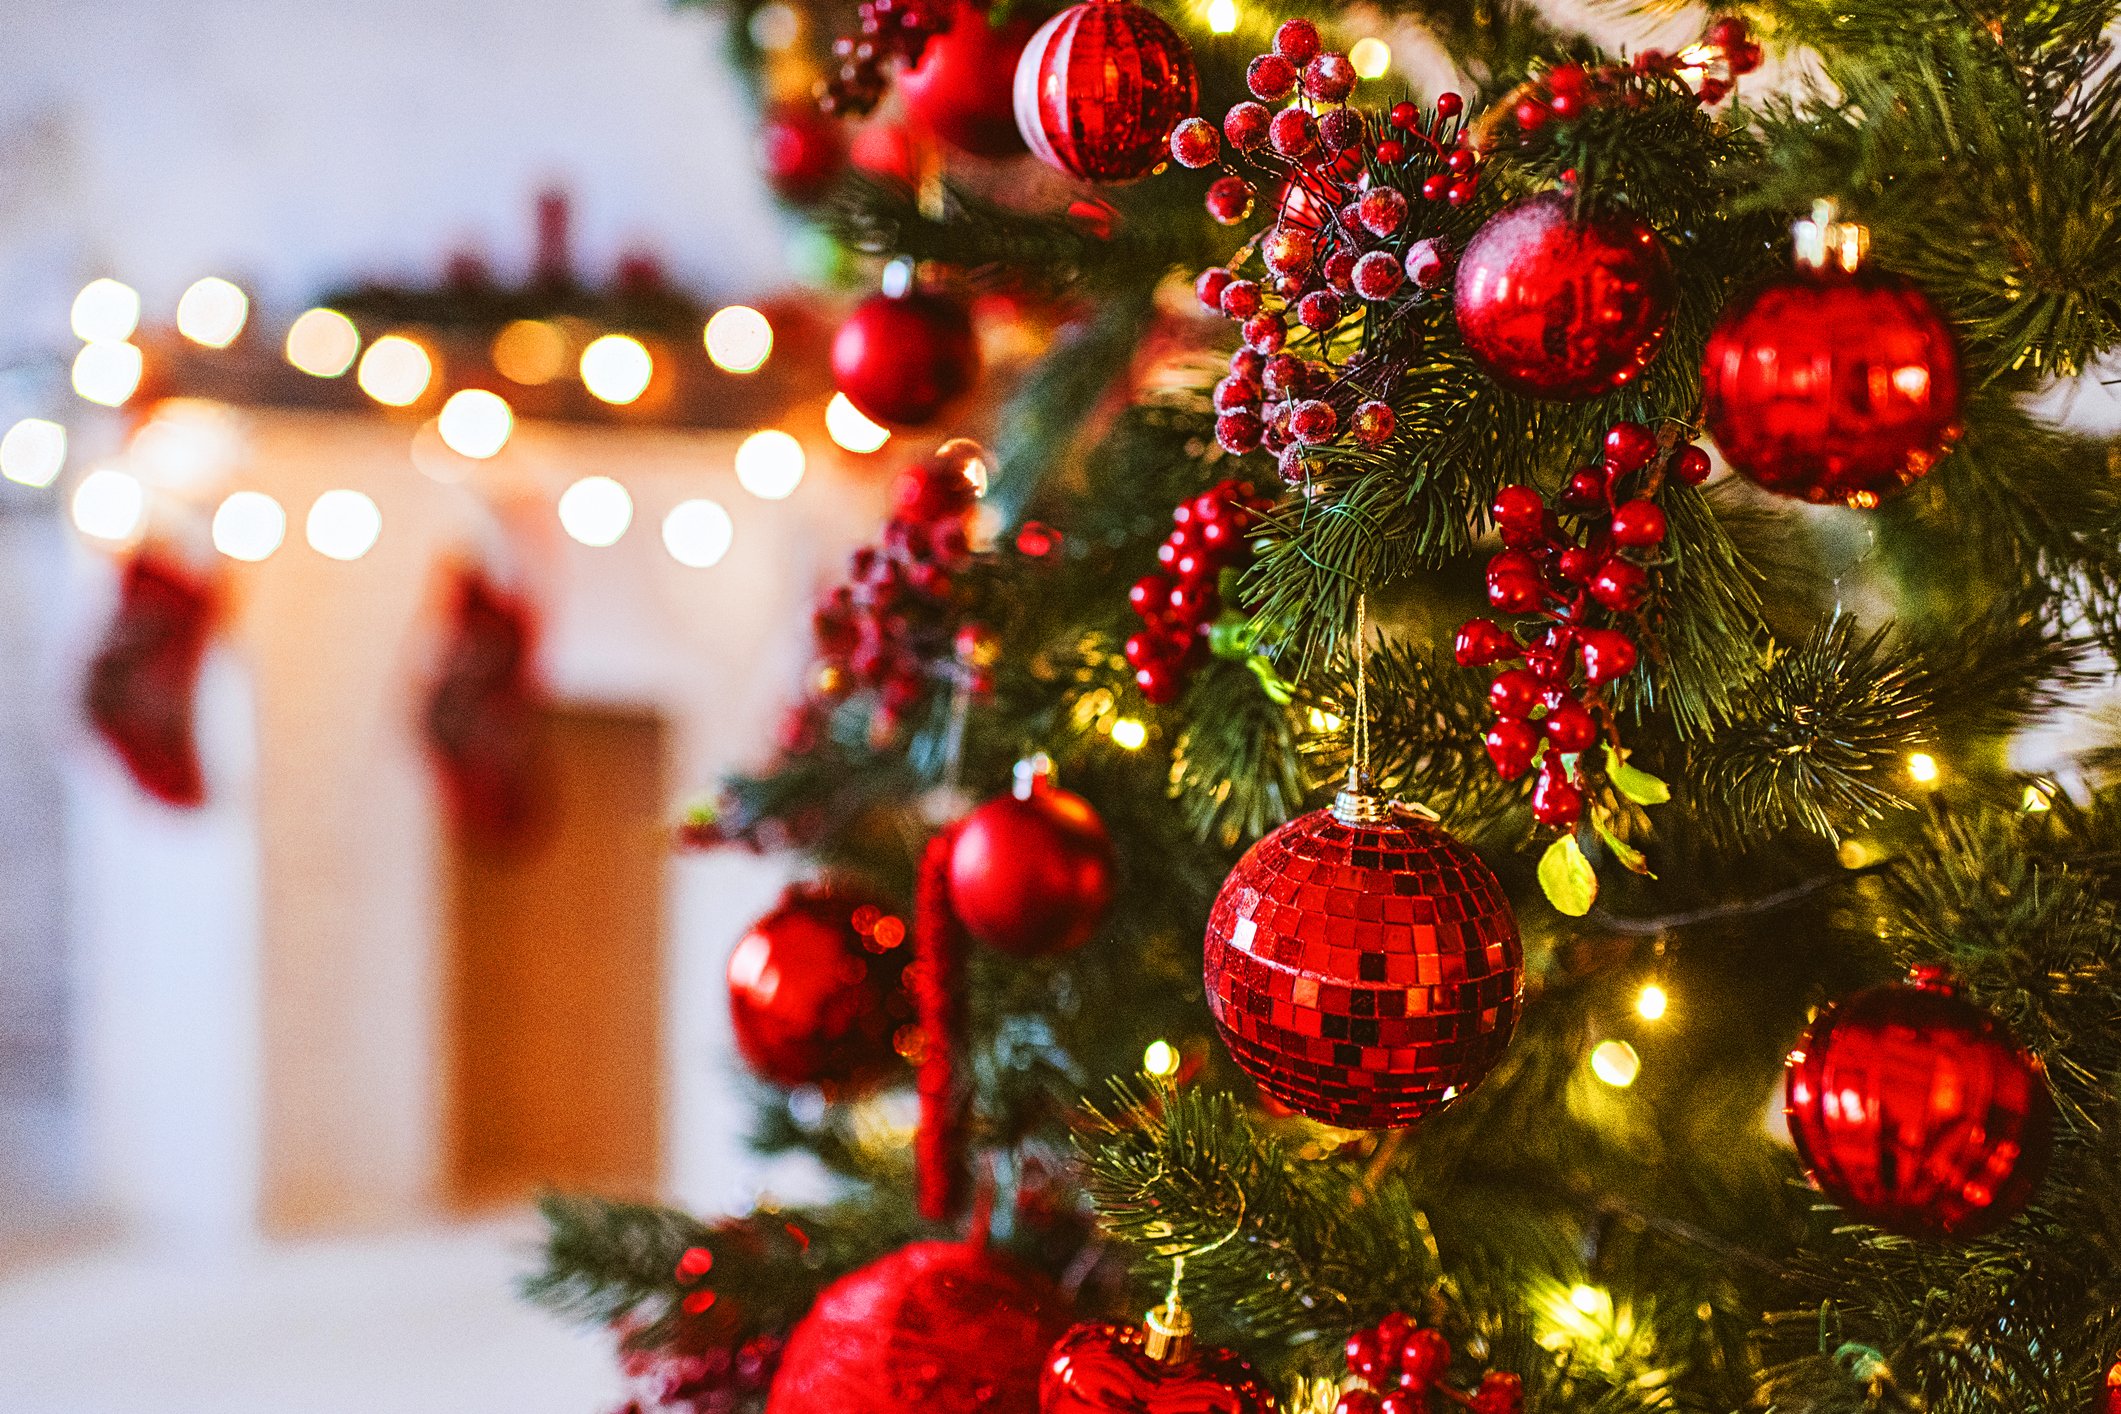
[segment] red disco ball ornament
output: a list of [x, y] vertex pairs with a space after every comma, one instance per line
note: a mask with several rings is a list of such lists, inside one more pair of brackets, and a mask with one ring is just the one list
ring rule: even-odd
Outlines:
[[1934, 1239], [1975, 1237], [1995, 1230], [2024, 1209], [2045, 1175], [2053, 1140], [2053, 1106], [2043, 1068], [1994, 1016], [1961, 997], [1947, 977], [1919, 968], [1909, 983], [1874, 986], [1844, 1000], [1814, 1022], [1787, 1060], [1785, 1092], [1789, 1131], [1811, 1180], [1838, 1204], [1866, 1222], [1900, 1234]]
[[1013, 86], [1019, 59], [1036, 26], [1029, 19], [1013, 19], [996, 27], [978, 7], [959, 5], [949, 29], [927, 41], [919, 62], [901, 75], [898, 86], [908, 113], [938, 138], [963, 152], [985, 157], [1007, 157], [1027, 150], [1016, 125]]
[[896, 297], [880, 293], [869, 297], [850, 314], [834, 336], [830, 361], [836, 387], [865, 415], [879, 422], [915, 427], [931, 420], [944, 406], [970, 388], [978, 373], [978, 350], [969, 314], [963, 305], [946, 297], [915, 292]]
[[1730, 308], [1708, 341], [1703, 364], [1704, 419], [1717, 444], [1732, 467], [1766, 490], [1810, 502], [1869, 508], [1918, 479], [1938, 462], [1960, 435], [1961, 385], [1959, 354], [1953, 333], [1924, 293], [1909, 280], [1865, 268], [1851, 274], [1828, 266], [1774, 282]]
[[1071, 1328], [1049, 1352], [1040, 1384], [1039, 1414], [1272, 1414], [1278, 1407], [1270, 1388], [1251, 1363], [1227, 1348], [1195, 1348], [1191, 1315], [1167, 1305], [1149, 1313], [1143, 1328], [1114, 1323], [1087, 1323]]
[[1055, 15], [1028, 41], [1014, 75], [1014, 117], [1023, 140], [1043, 162], [1092, 182], [1120, 183], [1145, 177], [1166, 159], [1171, 130], [1198, 110], [1198, 79], [1188, 45], [1166, 21], [1131, 0], [1086, 0]]
[[1113, 896], [1114, 851], [1103, 821], [1084, 798], [1053, 785], [1042, 760], [1019, 765], [1016, 792], [987, 801], [958, 824], [948, 870], [950, 906], [971, 935], [994, 948], [1018, 956], [1036, 956], [1069, 951], [1084, 944], [1095, 932]]
[[1270, 1098], [1314, 1119], [1352, 1130], [1408, 1127], [1479, 1083], [1504, 1052], [1516, 1024], [1524, 982], [1521, 940], [1506, 894], [1477, 855], [1430, 819], [1404, 806], [1350, 790], [1328, 809], [1301, 816], [1260, 840], [1239, 862], [1216, 898], [1205, 941], [1205, 979], [1211, 1014], [1233, 1057]]
[[1454, 294], [1456, 319], [1465, 343], [1485, 372], [1506, 389], [1540, 399], [1581, 399], [1611, 392], [1635, 378], [1653, 360], [1666, 335], [1676, 296], [1673, 266], [1661, 236], [1623, 209], [1603, 208], [1578, 219], [1572, 196], [1556, 192], [1521, 201], [1496, 215], [1469, 241], [1458, 266]]
[[1065, 1300], [1046, 1279], [998, 1251], [966, 1243], [929, 1242], [910, 1245], [832, 1283], [791, 1333], [768, 1397], [767, 1414], [1034, 1414], [1039, 1380], [1047, 1351], [1069, 1321]]
[[893, 1034], [912, 1014], [900, 982], [907, 956], [905, 923], [870, 898], [833, 887], [795, 886], [737, 942], [726, 967], [731, 1018], [738, 1049], [754, 1073], [778, 1085], [854, 1086], [879, 1080], [894, 1066]]

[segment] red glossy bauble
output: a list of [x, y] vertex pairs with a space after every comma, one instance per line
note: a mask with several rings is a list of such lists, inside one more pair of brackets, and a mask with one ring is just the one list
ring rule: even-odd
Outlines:
[[1929, 1238], [1965, 1238], [1993, 1231], [2025, 1208], [2044, 1177], [2053, 1141], [2053, 1106], [2043, 1068], [1995, 1017], [1958, 995], [1948, 979], [1920, 971], [1910, 983], [1873, 986], [1842, 1001], [1815, 1022], [1789, 1056], [1785, 1083], [1786, 1115], [1798, 1153], [1815, 1184], [1851, 1214], [1889, 1231]]
[[838, 174], [844, 157], [839, 126], [808, 103], [790, 103], [777, 106], [762, 123], [760, 158], [765, 175], [775, 191], [791, 201], [808, 202], [822, 195]]
[[1611, 392], [1637, 376], [1653, 360], [1666, 334], [1676, 294], [1672, 264], [1663, 240], [1647, 225], [1621, 209], [1596, 210], [1579, 221], [1570, 195], [1551, 193], [1517, 203], [1496, 215], [1472, 238], [1459, 262], [1454, 294], [1457, 323], [1468, 347], [1485, 372], [1506, 388], [1532, 397], [1574, 400]]
[[1960, 433], [1961, 384], [1958, 348], [1951, 330], [1918, 286], [1888, 273], [1864, 270], [1854, 274], [1805, 272], [1770, 284], [1729, 309], [1707, 344], [1703, 366], [1704, 420], [1732, 467], [1769, 491], [1816, 503], [1870, 507], [1924, 475], [1944, 455]]
[[1017, 128], [1032, 152], [1057, 169], [1093, 182], [1128, 182], [1146, 176], [1167, 158], [1166, 144], [1175, 126], [1198, 111], [1198, 79], [1188, 45], [1164, 19], [1131, 0], [1085, 0], [1057, 14], [1036, 32], [1023, 52], [1013, 80]]
[[904, 923], [864, 895], [832, 888], [795, 886], [739, 940], [730, 957], [727, 974], [732, 1025], [739, 1050], [754, 1073], [778, 1085], [855, 1086], [882, 1078], [894, 1065], [893, 1035], [912, 1013], [900, 984], [907, 954]]
[[1114, 864], [1112, 846], [1103, 822], [1087, 801], [1036, 776], [1027, 796], [1005, 795], [986, 802], [960, 823], [948, 870], [952, 910], [973, 936], [993, 947], [1021, 957], [1070, 951], [1091, 939], [1112, 898]]
[[836, 387], [865, 415], [879, 422], [915, 426], [928, 422], [948, 403], [971, 387], [978, 373], [978, 351], [969, 314], [961, 304], [944, 296], [916, 293], [897, 298], [877, 293], [856, 307], [836, 333], [830, 353]]
[[1026, 150], [1015, 120], [1013, 84], [1018, 61], [1036, 26], [1030, 19], [1016, 18], [996, 27], [981, 9], [966, 3], [957, 7], [949, 29], [926, 42], [919, 63], [901, 74], [898, 85], [908, 114], [941, 140], [965, 152], [984, 157], [1006, 157]]
[[1270, 1414], [1278, 1407], [1270, 1388], [1248, 1360], [1222, 1347], [1172, 1352], [1181, 1358], [1155, 1358], [1144, 1347], [1149, 1334], [1140, 1327], [1113, 1323], [1086, 1323], [1070, 1329], [1049, 1353], [1040, 1385], [1039, 1414]]
[[769, 1414], [1036, 1414], [1038, 1384], [1047, 1351], [1069, 1321], [1065, 1300], [1046, 1279], [998, 1251], [960, 1242], [914, 1243], [840, 1279], [825, 1289], [789, 1338], [767, 1400]]
[[1265, 837], [1244, 856], [1221, 889], [1211, 914], [1205, 949], [1206, 990], [1218, 1030], [1237, 1062], [1271, 1095], [1307, 1116], [1348, 1129], [1405, 1128], [1478, 1084], [1504, 1052], [1516, 1023], [1524, 979], [1520, 936], [1506, 894], [1479, 857], [1439, 826], [1405, 807], [1347, 795], [1335, 807], [1306, 814]]

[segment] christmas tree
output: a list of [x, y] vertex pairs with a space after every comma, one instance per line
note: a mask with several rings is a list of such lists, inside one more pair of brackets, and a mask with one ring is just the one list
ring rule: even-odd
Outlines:
[[[981, 9], [957, 0], [865, 0], [858, 10], [725, 0], [739, 60], [759, 77], [772, 171], [874, 292], [834, 341], [838, 387], [870, 419], [926, 430], [883, 528], [818, 608], [816, 672], [771, 766], [726, 784], [687, 829], [698, 845], [801, 849], [816, 875], [740, 943], [730, 976], [738, 1038], [761, 1086], [756, 1143], [814, 1154], [840, 1181], [835, 1202], [719, 1218], [557, 1195], [536, 1300], [618, 1331], [645, 1410], [1246, 1410], [2070, 1410], [2121, 1407], [2121, 812], [2107, 736], [2081, 722], [2045, 757], [2024, 740], [2110, 673], [2121, 638], [2121, 504], [2112, 444], [2062, 427], [2051, 393], [2121, 343], [2121, 90], [2110, 3], [1773, 0], [1699, 17], [1682, 48], [1613, 54], [1516, 0], [1405, 0], [1302, 15], [1262, 4]], [[1035, 365], [1006, 388], [978, 378], [972, 295], [1056, 331]], [[1415, 88], [1391, 65], [1426, 44], [1457, 78]]]

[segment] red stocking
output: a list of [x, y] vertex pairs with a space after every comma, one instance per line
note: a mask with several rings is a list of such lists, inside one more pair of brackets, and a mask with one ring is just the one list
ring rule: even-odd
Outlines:
[[531, 672], [534, 626], [532, 610], [525, 601], [498, 588], [481, 570], [461, 571], [452, 587], [445, 651], [426, 709], [426, 734], [453, 813], [459, 824], [477, 836], [498, 841], [518, 837], [533, 813], [533, 765], [538, 694]]
[[175, 807], [195, 807], [204, 801], [205, 785], [196, 747], [194, 701], [197, 679], [214, 616], [216, 596], [211, 578], [158, 551], [142, 547], [124, 566], [117, 610], [88, 669], [85, 694], [89, 720], [146, 792]]

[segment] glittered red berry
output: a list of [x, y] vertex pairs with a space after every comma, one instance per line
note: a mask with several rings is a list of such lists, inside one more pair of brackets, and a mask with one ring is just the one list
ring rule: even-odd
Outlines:
[[1412, 244], [1408, 249], [1403, 262], [1407, 277], [1419, 288], [1426, 290], [1439, 288], [1449, 277], [1450, 265], [1444, 245], [1434, 238], [1426, 238]]
[[1522, 651], [1514, 636], [1491, 619], [1479, 618], [1465, 622], [1457, 631], [1454, 641], [1454, 657], [1457, 662], [1466, 666], [1483, 666], [1516, 658]]
[[1353, 108], [1337, 108], [1319, 118], [1320, 141], [1328, 152], [1336, 154], [1346, 153], [1360, 146], [1365, 135], [1365, 128], [1361, 114]]
[[1021, 55], [1037, 26], [1031, 19], [1014, 19], [997, 27], [981, 9], [968, 4], [953, 7], [949, 28], [926, 39], [918, 62], [900, 74], [896, 85], [907, 113], [915, 122], [951, 146], [979, 156], [1006, 157], [1026, 150], [1015, 120], [1014, 77]]
[[1586, 678], [1595, 685], [1618, 679], [1634, 669], [1638, 660], [1638, 652], [1632, 640], [1617, 630], [1596, 629], [1583, 632], [1578, 647]]
[[1216, 266], [1202, 271], [1195, 281], [1196, 296], [1200, 304], [1211, 310], [1220, 312], [1222, 293], [1235, 277], [1224, 267]]
[[1234, 410], [1220, 415], [1216, 422], [1216, 436], [1218, 443], [1224, 450], [1233, 454], [1242, 454], [1260, 447], [1265, 424], [1259, 414], [1249, 410]]
[[1261, 103], [1246, 101], [1234, 105], [1227, 111], [1224, 119], [1223, 132], [1234, 147], [1247, 152], [1255, 150], [1267, 141], [1271, 114]]
[[1408, 212], [1408, 205], [1403, 193], [1388, 187], [1380, 187], [1362, 195], [1357, 204], [1357, 214], [1362, 226], [1381, 239], [1396, 234], [1404, 223]]
[[1279, 399], [1300, 397], [1307, 387], [1309, 379], [1307, 367], [1303, 360], [1291, 353], [1278, 353], [1267, 359], [1262, 384], [1266, 393]]
[[1220, 299], [1220, 303], [1223, 313], [1233, 319], [1241, 320], [1249, 318], [1259, 313], [1263, 306], [1263, 293], [1259, 284], [1253, 280], [1232, 280], [1224, 286]]
[[1357, 260], [1352, 273], [1352, 280], [1355, 292], [1367, 300], [1378, 301], [1388, 299], [1397, 292], [1404, 280], [1404, 272], [1399, 260], [1388, 251], [1371, 251]]
[[1558, 829], [1572, 829], [1581, 818], [1583, 799], [1581, 791], [1567, 779], [1565, 773], [1553, 759], [1542, 768], [1533, 790], [1531, 802], [1534, 818], [1539, 824]]
[[1520, 484], [1509, 484], [1498, 490], [1491, 509], [1494, 519], [1501, 527], [1538, 527], [1544, 519], [1546, 507], [1543, 499], [1535, 488]]
[[1508, 1371], [1488, 1371], [1483, 1377], [1480, 1384], [1472, 1394], [1469, 1408], [1472, 1414], [1524, 1414], [1524, 1385], [1521, 1376]]
[[1487, 752], [1499, 776], [1504, 780], [1514, 780], [1527, 773], [1535, 760], [1540, 741], [1539, 728], [1524, 720], [1506, 719], [1497, 722], [1485, 733], [1484, 744]]
[[858, 409], [876, 422], [918, 426], [934, 418], [947, 404], [970, 388], [978, 375], [978, 350], [970, 318], [963, 304], [943, 296], [915, 293], [896, 298], [877, 293], [856, 307], [833, 337], [830, 359], [835, 385]]
[[1065, 9], [1044, 24], [1029, 41], [1016, 70], [1013, 87], [1018, 130], [1035, 155], [1064, 172], [1092, 182], [1126, 182], [1146, 176], [1164, 159], [1171, 130], [1198, 110], [1198, 80], [1189, 47], [1173, 27], [1154, 12], [1128, 0], [1087, 0]]
[[1549, 739], [1563, 751], [1573, 753], [1586, 750], [1597, 741], [1598, 729], [1594, 716], [1579, 700], [1570, 697], [1562, 699], [1549, 709], [1541, 724]]
[[1214, 388], [1212, 400], [1217, 412], [1224, 412], [1256, 407], [1263, 397], [1263, 390], [1260, 384], [1250, 379], [1233, 375], [1219, 381]]
[[1597, 210], [1578, 221], [1570, 195], [1552, 192], [1520, 202], [1492, 218], [1472, 239], [1458, 264], [1454, 298], [1457, 321], [1470, 351], [1492, 378], [1513, 391], [1541, 398], [1582, 398], [1612, 391], [1633, 379], [1650, 363], [1664, 340], [1675, 297], [1675, 278], [1663, 240], [1648, 226], [1620, 208]]
[[1354, 293], [1353, 271], [1358, 259], [1358, 253], [1348, 249], [1339, 249], [1329, 255], [1323, 265], [1321, 272], [1330, 287], [1343, 293]]
[[1248, 89], [1260, 100], [1275, 102], [1287, 98], [1295, 91], [1299, 78], [1299, 71], [1296, 64], [1284, 56], [1269, 53], [1253, 59], [1247, 67], [1246, 79]]
[[1256, 351], [1240, 347], [1232, 352], [1229, 361], [1229, 367], [1232, 374], [1257, 381], [1263, 377], [1265, 358]]
[[1220, 155], [1221, 137], [1214, 125], [1198, 116], [1185, 119], [1173, 129], [1170, 141], [1171, 154], [1184, 168], [1195, 169], [1205, 167], [1215, 162]]
[[1073, 950], [1089, 940], [1102, 920], [1112, 896], [1114, 867], [1112, 844], [1098, 813], [1081, 797], [1051, 784], [1045, 776], [1032, 776], [1025, 795], [1007, 794], [991, 799], [960, 822], [948, 863], [950, 906], [969, 932], [983, 943], [1016, 956], [1045, 955]]
[[1633, 612], [1641, 606], [1647, 594], [1648, 574], [1643, 567], [1627, 560], [1614, 557], [1605, 560], [1589, 582], [1588, 591], [1593, 600], [1608, 610], [1618, 613]]
[[1244, 220], [1252, 210], [1254, 195], [1252, 188], [1241, 178], [1227, 174], [1211, 183], [1204, 197], [1206, 209], [1213, 219], [1224, 225], [1234, 225]]
[[912, 1016], [899, 982], [910, 949], [883, 945], [886, 935], [902, 942], [905, 929], [894, 920], [896, 934], [878, 934], [876, 923], [888, 913], [863, 893], [831, 887], [798, 885], [786, 891], [774, 908], [747, 930], [729, 957], [727, 977], [731, 1022], [738, 1049], [753, 1073], [777, 1085], [867, 1086], [885, 1078], [895, 1066], [892, 1034]]
[[1316, 153], [1319, 147], [1316, 119], [1305, 109], [1290, 107], [1275, 113], [1269, 124], [1269, 142], [1276, 154], [1293, 161], [1304, 159]]
[[1319, 332], [1332, 329], [1340, 320], [1344, 312], [1341, 297], [1329, 290], [1315, 290], [1302, 296], [1297, 308], [1298, 321], [1308, 329]]
[[1358, 405], [1351, 420], [1350, 431], [1357, 443], [1367, 448], [1378, 448], [1388, 442], [1396, 429], [1396, 413], [1389, 404], [1378, 400], [1369, 400]]
[[1302, 82], [1305, 95], [1316, 103], [1342, 103], [1354, 89], [1358, 76], [1348, 56], [1340, 51], [1326, 51], [1318, 54], [1304, 68]]
[[1305, 65], [1322, 51], [1322, 41], [1315, 23], [1307, 18], [1297, 17], [1284, 22], [1277, 28], [1273, 42], [1274, 52], [1297, 66]]
[[1636, 422], [1619, 422], [1609, 428], [1603, 441], [1603, 464], [1608, 477], [1618, 477], [1632, 474], [1646, 467], [1656, 454], [1658, 447], [1656, 436], [1648, 427]]
[[1267, 233], [1261, 244], [1262, 258], [1268, 269], [1277, 274], [1303, 275], [1309, 272], [1315, 260], [1316, 242], [1312, 232], [1304, 227], [1287, 224], [1278, 224]]
[[1245, 345], [1264, 354], [1279, 352], [1286, 340], [1286, 326], [1280, 314], [1261, 312], [1246, 319], [1241, 327], [1241, 337]]
[[1320, 400], [1306, 400], [1296, 404], [1290, 415], [1290, 431], [1297, 440], [1313, 446], [1330, 442], [1338, 431], [1338, 416], [1330, 405]]
[[1667, 533], [1667, 520], [1662, 510], [1653, 502], [1643, 499], [1636, 499], [1624, 503], [1616, 509], [1610, 525], [1610, 533], [1615, 543], [1631, 549], [1650, 549], [1662, 543]]

